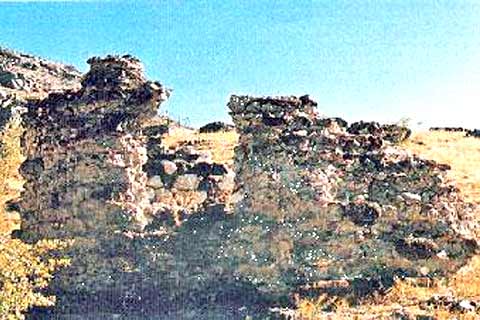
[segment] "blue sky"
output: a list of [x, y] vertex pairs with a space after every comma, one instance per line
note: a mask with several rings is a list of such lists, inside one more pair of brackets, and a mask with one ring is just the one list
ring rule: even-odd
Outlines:
[[322, 112], [330, 116], [341, 116], [349, 120], [365, 119], [387, 122], [409, 117], [426, 125], [460, 125], [479, 128], [480, 86], [480, 1], [379, 0], [319, 1], [312, 0], [178, 1], [20, 1], [0, 1], [0, 45], [74, 65], [83, 71], [87, 70], [86, 59], [91, 56], [113, 53], [130, 53], [142, 59], [149, 77], [158, 80], [174, 90], [172, 97], [164, 106], [170, 116], [196, 126], [215, 120], [229, 120], [226, 105], [230, 94], [273, 95], [300, 95], [308, 93], [316, 99]]

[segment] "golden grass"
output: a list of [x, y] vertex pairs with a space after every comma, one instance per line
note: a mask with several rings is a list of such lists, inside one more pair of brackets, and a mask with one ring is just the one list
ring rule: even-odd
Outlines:
[[223, 131], [215, 133], [199, 133], [193, 130], [179, 128], [173, 130], [163, 139], [162, 143], [167, 147], [174, 148], [187, 143], [191, 143], [201, 151], [208, 151], [212, 153], [212, 157], [214, 161], [222, 163], [233, 163], [234, 152], [234, 148], [238, 140], [238, 134], [234, 131]]
[[8, 123], [5, 129], [0, 135], [0, 140], [2, 144], [0, 152], [0, 235], [5, 235], [10, 233], [12, 229], [18, 226], [19, 222], [19, 216], [11, 213], [7, 213], [4, 209], [5, 203], [19, 196], [23, 185], [23, 181], [18, 171], [19, 168], [24, 159], [21, 152], [20, 143], [20, 136], [24, 130], [21, 128], [19, 116]]
[[432, 132], [420, 132], [416, 133], [402, 145], [407, 149], [425, 158], [435, 160], [441, 163], [449, 164], [452, 168], [449, 172], [449, 177], [456, 182], [466, 199], [470, 201], [480, 202], [480, 139], [472, 137], [465, 137], [465, 133], [457, 132], [434, 131]]
[[19, 167], [24, 160], [20, 146], [20, 136], [23, 131], [20, 118], [14, 118], [8, 124], [0, 136], [2, 142], [0, 158], [0, 320], [24, 319], [23, 313], [32, 306], [51, 306], [55, 301], [55, 297], [47, 297], [38, 292], [47, 286], [52, 277], [53, 272], [63, 266], [68, 265], [69, 261], [65, 259], [58, 259], [50, 256], [51, 251], [64, 248], [69, 243], [57, 241], [43, 241], [33, 245], [29, 245], [18, 240], [10, 239], [11, 230], [18, 228], [20, 221], [18, 214], [13, 214], [4, 210], [5, 203], [19, 196], [24, 182], [18, 171]]
[[55, 258], [49, 254], [53, 251], [65, 248], [69, 243], [62, 241], [42, 241], [34, 245], [29, 245], [17, 240], [10, 239], [0, 235], [0, 320], [5, 320], [24, 319], [23, 313], [33, 306], [52, 306], [55, 302], [55, 297], [51, 296], [45, 296], [39, 291], [47, 287], [53, 273], [60, 268], [69, 265], [69, 260]]

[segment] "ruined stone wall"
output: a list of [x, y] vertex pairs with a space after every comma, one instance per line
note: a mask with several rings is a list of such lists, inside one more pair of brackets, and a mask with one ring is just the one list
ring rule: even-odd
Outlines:
[[177, 226], [191, 215], [195, 213], [208, 214], [213, 211], [222, 212], [229, 210], [229, 202], [234, 183], [234, 171], [225, 164], [213, 162], [211, 152], [200, 152], [193, 146], [182, 146], [171, 150], [161, 144], [161, 137], [168, 132], [168, 128], [164, 126], [155, 126], [143, 130], [148, 138], [147, 147], [148, 160], [144, 167], [148, 177], [147, 186], [150, 200], [156, 217], [165, 220], [172, 218]]
[[136, 258], [135, 251], [125, 240], [124, 231], [140, 231], [151, 219], [152, 212], [146, 189], [147, 175], [142, 171], [147, 159], [145, 140], [141, 133], [141, 127], [144, 122], [155, 115], [159, 106], [168, 96], [168, 91], [160, 83], [147, 81], [144, 76], [142, 66], [138, 60], [129, 56], [88, 59], [90, 71], [83, 77], [81, 90], [51, 94], [44, 100], [28, 104], [24, 120], [27, 128], [22, 141], [27, 160], [21, 165], [21, 172], [27, 181], [19, 204], [22, 218], [21, 237], [28, 241], [50, 238], [74, 239], [75, 241], [68, 254], [72, 256], [72, 266], [66, 269], [56, 279], [53, 288], [65, 292], [95, 292], [115, 288], [120, 290], [123, 279], [117, 281], [113, 278], [132, 267]]
[[271, 266], [247, 260], [244, 270], [249, 270], [246, 277], [260, 283], [274, 283], [266, 276], [277, 271], [284, 275], [293, 273], [293, 279], [286, 283], [304, 285], [320, 280], [349, 279], [365, 279], [387, 275], [432, 276], [456, 271], [478, 249], [478, 221], [474, 213], [475, 207], [463, 202], [455, 187], [445, 181], [446, 166], [412, 156], [391, 143], [402, 140], [409, 133], [394, 127], [371, 126], [361, 122], [347, 131], [340, 121], [321, 119], [316, 113], [316, 103], [306, 97], [255, 98], [246, 96], [232, 96], [228, 106], [240, 137], [235, 153], [236, 189], [235, 198], [241, 199], [237, 204], [236, 213], [249, 215], [254, 223], [269, 226], [258, 229], [265, 238], [261, 243], [271, 243], [254, 255], [261, 256], [281, 255]]
[[[61, 92], [65, 90], [72, 89], [80, 89], [80, 78], [81, 74], [73, 67], [51, 62], [32, 56], [19, 53], [0, 47], [0, 134], [6, 126], [20, 116], [24, 110], [24, 106], [27, 100], [39, 99], [44, 98], [51, 92]], [[2, 142], [0, 138], [0, 148]]]

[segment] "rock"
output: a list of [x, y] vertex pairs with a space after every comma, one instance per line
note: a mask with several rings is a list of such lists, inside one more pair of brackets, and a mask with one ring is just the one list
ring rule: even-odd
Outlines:
[[472, 130], [468, 130], [466, 134], [466, 137], [473, 137], [480, 138], [480, 129], [474, 129]]
[[155, 190], [155, 199], [156, 203], [163, 204], [169, 204], [174, 202], [174, 197], [171, 191], [161, 188], [163, 189], [159, 189]]
[[460, 127], [432, 127], [428, 129], [431, 131], [438, 131], [455, 132], [462, 132], [467, 131], [467, 129]]
[[361, 226], [370, 226], [375, 224], [380, 215], [376, 208], [373, 207], [366, 204], [350, 204], [343, 207], [344, 216], [348, 217], [354, 224]]
[[22, 90], [24, 89], [21, 84], [20, 80], [21, 80], [18, 75], [12, 72], [6, 71], [0, 71], [0, 86], [3, 86], [9, 88], [18, 90]]
[[162, 160], [161, 162], [163, 170], [164, 173], [168, 175], [173, 175], [177, 170], [177, 166], [175, 163], [175, 162], [167, 160]]
[[465, 300], [461, 300], [458, 305], [460, 309], [464, 310], [468, 312], [470, 312], [474, 311], [478, 308], [477, 303], [473, 302], [474, 301], [467, 300], [463, 299]]
[[227, 174], [228, 170], [226, 166], [222, 164], [214, 163], [203, 162], [199, 162], [195, 167], [195, 173], [203, 177], [206, 177], [210, 175], [218, 175], [222, 176], [226, 174]]
[[317, 123], [321, 126], [324, 127], [330, 127], [335, 125], [341, 128], [345, 128], [344, 129], [348, 128], [348, 122], [341, 118], [335, 117], [333, 118], [326, 118], [318, 119]]
[[402, 126], [396, 125], [383, 125], [382, 128], [384, 131], [383, 139], [384, 139], [393, 143], [399, 143], [407, 139], [411, 136], [411, 132], [412, 133], [410, 129]]
[[28, 98], [45, 98], [49, 93], [56, 92], [61, 92], [65, 90], [78, 90], [80, 87], [80, 82], [81, 74], [73, 67], [44, 60], [40, 58], [12, 51], [4, 48], [0, 48], [0, 86], [8, 89], [10, 93], [15, 94], [18, 99], [22, 100], [28, 96]]
[[148, 188], [147, 191], [147, 196], [148, 200], [153, 201], [154, 201], [156, 195], [155, 190], [154, 188]]
[[[218, 208], [224, 208], [219, 211], [230, 210], [230, 197], [233, 190], [232, 182], [234, 175], [230, 167], [222, 163], [214, 162], [209, 151], [197, 149], [193, 144], [179, 144], [178, 148], [166, 149], [160, 144], [155, 142], [147, 145], [148, 162], [144, 167], [149, 177], [160, 174], [162, 176], [163, 190], [170, 192], [168, 197], [158, 195], [151, 203], [152, 207], [163, 208], [156, 211], [169, 214], [175, 221], [175, 225], [181, 225], [183, 217], [188, 217], [194, 214], [202, 214], [213, 211], [219, 212]], [[148, 132], [153, 135], [148, 137], [149, 141], [156, 137], [154, 132]], [[183, 177], [183, 175], [198, 176], [192, 179]]]
[[406, 200], [412, 202], [416, 202], [420, 203], [422, 199], [420, 195], [408, 192], [404, 192], [403, 194], [402, 192], [402, 197]]
[[377, 122], [368, 122], [360, 121], [351, 124], [346, 131], [352, 134], [368, 134], [380, 137], [386, 141], [393, 143], [398, 143], [403, 141], [410, 137], [411, 133], [411, 130], [405, 127], [392, 124], [390, 125], [381, 125]]
[[158, 137], [168, 133], [169, 132], [169, 128], [168, 125], [155, 125], [153, 126], [148, 126], [143, 129], [143, 132], [145, 136], [152, 137]]
[[154, 189], [158, 189], [163, 187], [163, 184], [162, 179], [160, 176], [156, 175], [157, 176], [153, 176], [148, 179], [147, 186], [151, 187]]
[[476, 312], [480, 311], [480, 302], [466, 299], [461, 300], [451, 295], [434, 295], [434, 296], [421, 304], [421, 307], [431, 309], [431, 308], [440, 309], [446, 310], [450, 312]]
[[370, 122], [358, 121], [360, 122], [355, 122], [350, 125], [347, 130], [348, 133], [355, 134], [368, 134], [380, 136], [382, 133], [381, 125], [377, 122]]
[[177, 177], [174, 183], [173, 187], [179, 190], [196, 190], [198, 187], [200, 180], [198, 176], [194, 174], [185, 174]]
[[234, 189], [235, 186], [234, 175], [230, 174], [231, 175], [227, 175], [218, 183], [218, 187], [220, 191], [231, 193]]

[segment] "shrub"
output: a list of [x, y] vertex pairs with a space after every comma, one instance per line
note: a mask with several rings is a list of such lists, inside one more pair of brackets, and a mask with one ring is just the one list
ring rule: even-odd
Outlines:
[[68, 265], [68, 260], [55, 258], [51, 253], [55, 250], [60, 249], [66, 245], [58, 241], [43, 241], [33, 245], [29, 245], [19, 241], [1, 236], [0, 239], [0, 319], [4, 320], [9, 319], [24, 319], [22, 313], [33, 306], [49, 306], [53, 305], [55, 301], [54, 297], [48, 296], [44, 296], [40, 291], [47, 286], [49, 281], [52, 277], [52, 273], [61, 267]]
[[9, 234], [18, 224], [18, 219], [12, 219], [10, 214], [6, 214], [4, 207], [7, 202], [18, 197], [23, 183], [18, 171], [23, 159], [20, 147], [20, 137], [23, 132], [19, 115], [10, 120], [0, 134], [0, 320], [23, 319], [23, 312], [34, 306], [48, 306], [54, 303], [54, 297], [44, 296], [41, 292], [47, 285], [54, 271], [69, 263], [64, 259], [58, 259], [53, 256], [54, 250], [59, 250], [65, 247], [68, 243], [57, 241], [43, 241], [33, 245], [29, 245], [17, 240], [11, 239]]

